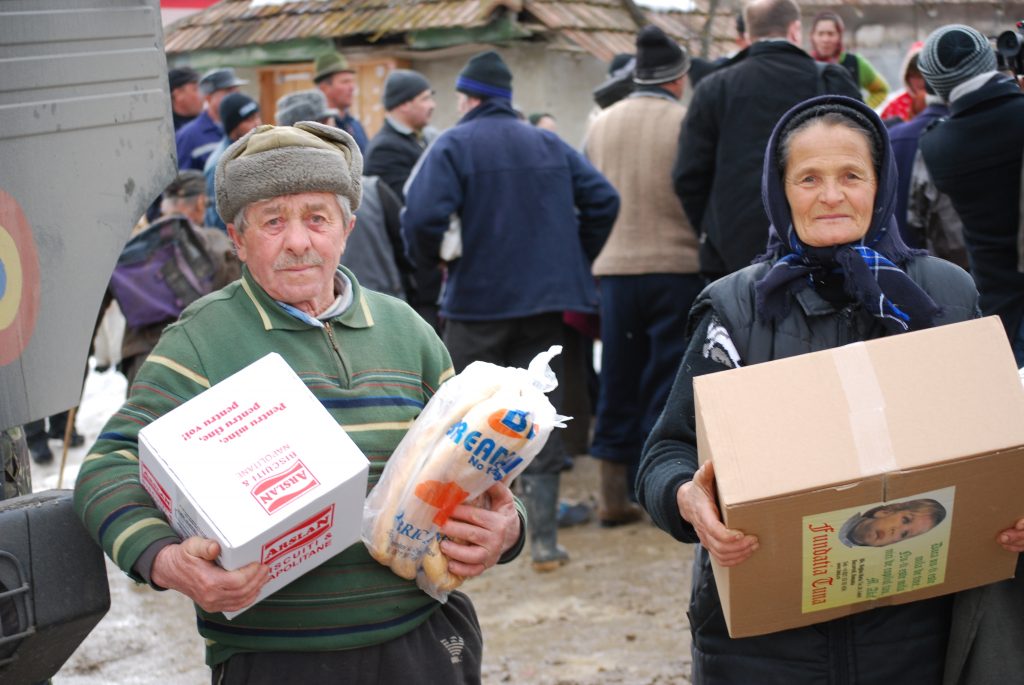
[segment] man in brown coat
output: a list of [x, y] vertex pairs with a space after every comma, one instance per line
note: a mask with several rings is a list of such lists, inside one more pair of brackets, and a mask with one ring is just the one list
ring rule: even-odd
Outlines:
[[634, 93], [601, 112], [588, 132], [584, 153], [621, 194], [621, 209], [608, 240], [593, 265], [593, 274], [600, 279], [602, 359], [600, 389], [591, 455], [601, 460], [600, 522], [607, 527], [639, 519], [639, 510], [628, 502], [642, 446], [662, 408], [685, 349], [685, 325], [690, 304], [704, 285], [699, 272], [697, 237], [673, 191], [671, 173], [679, 133], [686, 110], [680, 102], [690, 61], [685, 51], [655, 26], [647, 26], [638, 34]]

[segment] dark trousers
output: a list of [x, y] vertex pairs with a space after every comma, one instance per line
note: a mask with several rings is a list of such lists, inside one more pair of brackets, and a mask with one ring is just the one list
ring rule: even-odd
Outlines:
[[[460, 372], [473, 361], [482, 361], [504, 366], [527, 368], [533, 357], [553, 345], [563, 345], [562, 313], [547, 313], [528, 317], [493, 321], [445, 321], [443, 339], [453, 360], [455, 371]], [[526, 473], [535, 474], [558, 473], [565, 467], [565, 452], [561, 436], [557, 429], [552, 431], [546, 444], [527, 469]], [[561, 411], [563, 392], [561, 384], [547, 395], [556, 410]], [[560, 355], [551, 360], [551, 369], [560, 381], [563, 376], [563, 363]]]
[[686, 324], [690, 306], [705, 284], [704, 278], [695, 274], [652, 274], [633, 276], [605, 276], [600, 279], [602, 359], [595, 431], [591, 452], [594, 457], [629, 465], [632, 484], [643, 444], [664, 406], [686, 347]]
[[441, 683], [456, 685], [478, 685], [481, 681], [482, 635], [473, 605], [467, 596], [459, 592], [453, 592], [446, 603], [433, 613], [427, 621], [415, 629], [393, 640], [374, 646], [341, 651], [309, 652], [257, 652], [237, 654], [212, 669], [212, 685], [282, 685], [288, 683], [354, 685], [434, 685]]

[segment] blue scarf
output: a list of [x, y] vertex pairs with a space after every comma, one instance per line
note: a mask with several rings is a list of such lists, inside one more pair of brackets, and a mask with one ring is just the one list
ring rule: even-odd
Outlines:
[[[875, 317], [892, 333], [928, 328], [934, 325], [940, 309], [931, 297], [907, 275], [904, 269], [907, 261], [925, 252], [909, 248], [900, 237], [893, 212], [896, 198], [896, 168], [886, 129], [872, 109], [857, 100], [840, 96], [822, 96], [801, 103], [785, 114], [777, 124], [768, 144], [762, 180], [762, 198], [772, 223], [767, 252], [758, 261], [776, 260], [768, 273], [756, 283], [756, 306], [759, 318], [765, 322], [777, 322], [788, 314], [796, 293], [833, 274], [841, 275], [845, 292]], [[807, 118], [808, 110], [824, 106], [830, 110], [853, 110], [874, 127], [877, 139], [881, 142], [881, 159], [877, 169], [878, 183], [871, 225], [863, 238], [854, 243], [825, 247], [808, 246], [800, 240], [793, 225], [778, 162], [780, 134], [794, 117]]]

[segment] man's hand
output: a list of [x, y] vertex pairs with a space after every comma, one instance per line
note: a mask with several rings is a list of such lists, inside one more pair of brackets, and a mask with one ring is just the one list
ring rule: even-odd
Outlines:
[[495, 565], [502, 554], [513, 546], [519, 538], [521, 532], [519, 516], [510, 490], [504, 483], [497, 482], [484, 493], [491, 499], [489, 508], [463, 504], [456, 507], [448, 521], [439, 530], [449, 538], [441, 542], [441, 550], [449, 559], [449, 570], [452, 574], [464, 577], [478, 576], [485, 570]]
[[715, 503], [714, 494], [715, 480], [713, 466], [710, 461], [704, 463], [695, 474], [693, 480], [681, 486], [677, 492], [676, 498], [681, 517], [693, 525], [702, 545], [721, 566], [735, 566], [748, 558], [758, 547], [757, 538], [725, 527], [722, 522], [720, 513]]
[[997, 540], [1007, 551], [1019, 553], [1024, 553], [1024, 518], [1022, 518], [1012, 527], [1003, 531], [998, 535]]
[[159, 552], [154, 560], [151, 571], [151, 582], [161, 587], [176, 590], [189, 597], [204, 610], [210, 612], [234, 611], [245, 607], [254, 602], [261, 588], [269, 579], [269, 568], [255, 562], [235, 571], [226, 571], [214, 563], [220, 551], [218, 542], [198, 537], [191, 537], [178, 544], [168, 545]]

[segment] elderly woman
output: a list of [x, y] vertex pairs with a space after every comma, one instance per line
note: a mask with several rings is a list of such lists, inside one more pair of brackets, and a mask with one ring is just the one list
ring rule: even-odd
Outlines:
[[[764, 203], [772, 221], [767, 254], [753, 265], [711, 284], [697, 299], [690, 314], [688, 347], [666, 406], [645, 447], [638, 478], [638, 497], [657, 525], [682, 542], [697, 543], [689, 616], [693, 634], [693, 683], [702, 684], [940, 683], [949, 629], [952, 599], [944, 597], [882, 608], [802, 628], [736, 640], [728, 636], [710, 564], [710, 556], [725, 566], [737, 565], [758, 551], [756, 538], [724, 527], [714, 500], [714, 471], [710, 462], [698, 469], [692, 383], [694, 376], [977, 317], [977, 293], [970, 277], [956, 265], [912, 251], [901, 241], [893, 215], [896, 191], [895, 167], [885, 128], [871, 109], [857, 101], [836, 95], [804, 101], [781, 118], [768, 144], [762, 182]], [[1004, 531], [1012, 545], [1024, 543], [1024, 532]]]

